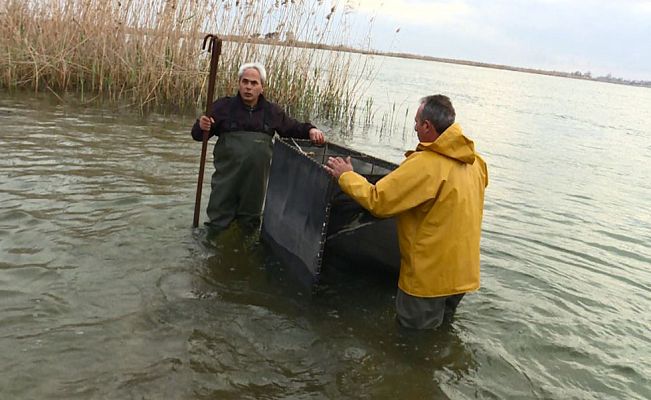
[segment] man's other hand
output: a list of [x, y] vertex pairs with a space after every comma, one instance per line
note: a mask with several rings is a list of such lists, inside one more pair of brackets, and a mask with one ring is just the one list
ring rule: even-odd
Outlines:
[[327, 163], [324, 167], [328, 173], [338, 180], [339, 178], [344, 172], [353, 171], [353, 168], [350, 156], [345, 159], [338, 157], [329, 157]]
[[202, 131], [210, 131], [211, 127], [214, 122], [214, 119], [205, 115], [200, 117], [199, 121], [199, 125]]
[[312, 142], [316, 144], [321, 144], [325, 143], [325, 136], [322, 131], [317, 128], [311, 128], [309, 132], [309, 137]]

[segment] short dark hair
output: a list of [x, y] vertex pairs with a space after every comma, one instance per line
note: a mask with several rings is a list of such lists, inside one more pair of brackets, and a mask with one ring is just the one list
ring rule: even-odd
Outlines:
[[420, 116], [420, 120], [423, 121], [427, 120], [431, 122], [435, 128], [438, 134], [442, 134], [445, 130], [455, 122], [456, 113], [449, 98], [443, 95], [438, 94], [424, 97], [420, 100], [423, 107]]

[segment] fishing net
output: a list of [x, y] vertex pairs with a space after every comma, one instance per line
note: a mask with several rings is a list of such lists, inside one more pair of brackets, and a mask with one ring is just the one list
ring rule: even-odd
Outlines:
[[339, 189], [334, 179], [324, 170], [323, 165], [330, 156], [351, 157], [354, 170], [374, 183], [397, 167], [396, 165], [331, 143], [319, 146], [305, 140], [277, 138], [274, 144], [273, 155], [265, 203], [262, 230], [262, 238], [283, 263], [299, 274], [301, 281], [317, 284], [324, 258], [334, 256], [355, 263], [393, 269], [399, 269], [399, 252], [395, 222], [394, 218], [382, 219], [375, 218]]

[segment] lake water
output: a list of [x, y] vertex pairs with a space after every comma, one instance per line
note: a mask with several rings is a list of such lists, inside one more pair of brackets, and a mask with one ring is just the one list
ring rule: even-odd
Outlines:
[[[299, 284], [263, 245], [244, 244], [235, 231], [208, 243], [202, 230], [191, 229], [200, 145], [189, 138], [192, 117], [139, 116], [132, 113], [62, 105], [52, 98], [0, 93], [0, 398], [5, 399], [266, 399], [359, 399], [470, 399], [651, 399], [651, 102], [649, 89], [421, 61], [377, 57], [374, 80], [367, 90], [376, 108], [370, 127], [359, 123], [346, 135], [328, 127], [331, 140], [398, 163], [404, 151], [414, 147], [413, 114], [421, 96], [442, 92], [452, 98], [459, 121], [489, 165], [490, 183], [487, 188], [482, 243], [482, 289], [465, 297], [451, 326], [438, 332], [413, 333], [399, 329], [394, 320], [395, 275], [326, 262], [320, 287], [313, 295]], [[202, 205], [206, 205], [209, 188], [206, 182]]]

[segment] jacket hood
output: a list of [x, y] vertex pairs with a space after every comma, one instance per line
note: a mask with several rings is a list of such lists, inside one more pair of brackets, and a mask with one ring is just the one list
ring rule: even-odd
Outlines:
[[[459, 161], [468, 164], [473, 164], [476, 157], [473, 141], [464, 136], [462, 128], [458, 123], [454, 123], [447, 129], [433, 142], [420, 142], [415, 151], [431, 151]], [[413, 152], [407, 152], [407, 156]]]

